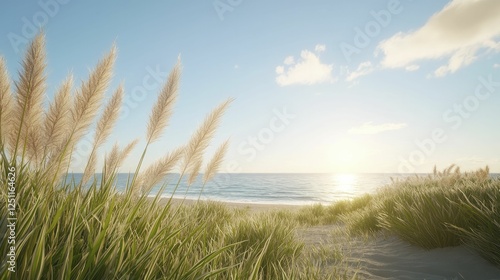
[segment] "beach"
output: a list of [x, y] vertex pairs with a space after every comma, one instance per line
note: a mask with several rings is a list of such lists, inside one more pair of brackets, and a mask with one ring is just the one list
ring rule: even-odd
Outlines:
[[[306, 246], [323, 246], [332, 247], [343, 250], [346, 256], [350, 275], [356, 275], [361, 279], [441, 279], [500, 279], [500, 268], [490, 263], [463, 245], [454, 247], [439, 248], [430, 250], [426, 250], [408, 243], [393, 235], [382, 233], [366, 238], [348, 238], [334, 234], [339, 231], [338, 226], [317, 226], [298, 230], [300, 238], [305, 242]], [[327, 271], [335, 269], [324, 265], [323, 269]]]
[[[248, 210], [251, 213], [256, 213], [268, 211], [287, 210], [293, 210], [301, 207], [300, 206], [294, 205], [281, 204], [255, 203], [231, 202], [219, 202], [232, 209]], [[189, 199], [185, 199], [173, 198], [171, 202], [175, 205], [178, 205], [182, 203], [187, 206], [192, 205], [197, 202], [197, 200]], [[158, 205], [165, 205], [169, 200], [169, 198], [161, 198]], [[149, 199], [152, 200], [152, 198]]]
[[[321, 249], [332, 252], [340, 250], [344, 255], [347, 275], [355, 275], [361, 279], [440, 279], [472, 279], [476, 280], [485, 279], [500, 279], [500, 267], [494, 265], [487, 261], [464, 245], [427, 250], [410, 244], [387, 232], [381, 232], [368, 236], [350, 236], [345, 233], [345, 227], [340, 224], [309, 226], [301, 226], [296, 229], [296, 237], [304, 243], [304, 249], [310, 251]], [[298, 211], [302, 206], [279, 204], [220, 202], [231, 209], [242, 210], [247, 210], [249, 215], [257, 215], [261, 213], [284, 210], [291, 211]], [[336, 270], [337, 263], [321, 262], [321, 268], [326, 274]], [[173, 205], [183, 204], [188, 206], [198, 202], [195, 200], [172, 199]], [[159, 205], [165, 205], [169, 198], [162, 198]]]

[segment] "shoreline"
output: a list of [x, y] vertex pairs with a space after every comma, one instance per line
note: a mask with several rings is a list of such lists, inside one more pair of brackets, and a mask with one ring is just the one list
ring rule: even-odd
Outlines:
[[[294, 210], [310, 205], [308, 204], [301, 205], [266, 203], [240, 202], [232, 202], [213, 200], [200, 200], [200, 202], [211, 202], [220, 203], [230, 208], [237, 209], [246, 209], [252, 212], [258, 212], [280, 210]], [[189, 199], [173, 198], [172, 201], [174, 205], [178, 205], [182, 203], [185, 205], [192, 205], [198, 202], [194, 199]], [[168, 202], [169, 198], [162, 197], [159, 201], [159, 205], [164, 205]], [[148, 201], [152, 201], [155, 197], [148, 197]]]

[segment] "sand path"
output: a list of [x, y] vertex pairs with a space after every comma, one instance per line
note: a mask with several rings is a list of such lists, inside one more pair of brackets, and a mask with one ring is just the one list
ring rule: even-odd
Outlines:
[[[337, 252], [342, 252], [344, 264], [340, 266], [348, 269], [348, 274], [357, 275], [359, 279], [381, 279], [402, 280], [417, 279], [440, 280], [500, 280], [500, 267], [495, 266], [464, 246], [426, 250], [403, 241], [395, 236], [379, 233], [368, 238], [359, 237], [353, 238], [342, 232], [344, 228], [338, 225], [327, 225], [301, 228], [297, 230], [297, 237], [304, 241], [306, 249], [323, 248], [326, 253], [331, 255]], [[227, 206], [237, 209], [246, 209], [253, 213], [264, 211], [283, 210], [296, 210], [299, 206], [287, 205], [257, 204], [245, 203], [232, 203], [224, 202]], [[337, 264], [334, 257], [329, 256], [329, 260], [323, 261], [322, 270], [326, 273], [334, 271]], [[186, 200], [185, 204], [190, 205], [196, 201]], [[174, 203], [180, 203], [180, 199], [174, 199]], [[166, 203], [166, 198], [159, 203]]]
[[[500, 279], [500, 268], [491, 264], [464, 246], [426, 250], [409, 244], [394, 236], [389, 236], [381, 233], [369, 238], [348, 238], [338, 233], [339, 226], [334, 225], [330, 226], [321, 226], [299, 229], [298, 236], [305, 242], [306, 246], [323, 246], [329, 248], [335, 248], [342, 251], [345, 257], [346, 267], [350, 267], [349, 274], [355, 274], [361, 279], [423, 279], [450, 280], [469, 279], [473, 280], [492, 279]], [[325, 267], [326, 271], [332, 268]]]

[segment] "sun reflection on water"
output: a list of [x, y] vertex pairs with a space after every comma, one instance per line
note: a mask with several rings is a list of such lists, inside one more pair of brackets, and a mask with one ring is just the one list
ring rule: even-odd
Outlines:
[[340, 173], [338, 174], [333, 174], [332, 176], [332, 180], [337, 191], [345, 193], [349, 193], [354, 196], [355, 190], [355, 186], [357, 179], [356, 175], [355, 174], [345, 173]]

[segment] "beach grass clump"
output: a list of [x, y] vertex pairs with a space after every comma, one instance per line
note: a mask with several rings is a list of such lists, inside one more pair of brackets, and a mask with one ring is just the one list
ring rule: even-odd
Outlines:
[[360, 209], [347, 213], [341, 216], [340, 220], [345, 224], [349, 233], [354, 235], [359, 234], [371, 234], [380, 230], [381, 226], [378, 219], [379, 213], [374, 207], [367, 207]]
[[254, 279], [258, 275], [264, 279], [270, 279], [279, 275], [285, 275], [291, 271], [299, 257], [303, 244], [296, 239], [295, 234], [295, 224], [291, 223], [287, 220], [280, 219], [278, 215], [267, 213], [262, 213], [246, 219], [240, 219], [237, 223], [233, 223], [228, 231], [227, 242], [236, 245], [230, 249], [231, 254], [245, 260], [242, 265], [242, 271], [252, 272], [248, 275], [240, 274], [245, 279]]
[[366, 194], [360, 197], [354, 198], [350, 200], [341, 200], [332, 204], [327, 206], [320, 204], [316, 204], [302, 207], [298, 212], [295, 217], [299, 224], [306, 225], [316, 225], [333, 224], [339, 221], [343, 217], [348, 214], [364, 208], [369, 205], [372, 199], [371, 195]]
[[487, 167], [474, 172], [463, 173], [456, 167], [452, 166], [441, 172], [435, 172], [431, 175], [425, 176], [414, 176], [401, 181], [397, 181], [375, 194], [367, 206], [344, 216], [343, 220], [351, 232], [366, 233], [383, 229], [395, 234], [412, 244], [428, 249], [461, 245], [465, 244], [475, 249], [484, 257], [494, 263], [500, 264], [499, 259], [500, 252], [498, 243], [500, 214], [500, 179], [489, 177], [489, 171]]
[[[415, 177], [397, 183], [380, 198], [379, 209], [379, 222], [381, 227], [397, 234], [402, 238], [414, 244], [428, 249], [440, 247], [455, 246], [464, 242], [463, 237], [450, 228], [478, 229], [485, 225], [478, 216], [471, 215], [469, 210], [465, 208], [464, 200], [468, 200], [473, 207], [494, 207], [499, 202], [493, 198], [498, 196], [500, 183], [497, 179], [489, 178], [486, 168], [471, 173], [450, 172], [446, 170], [442, 173], [436, 173], [427, 177]], [[494, 220], [499, 218], [490, 212], [489, 218]]]
[[500, 234], [500, 187], [497, 183], [495, 190], [488, 191], [484, 190], [481, 198], [475, 195], [467, 196], [465, 194], [457, 204], [461, 209], [465, 219], [469, 220], [471, 225], [465, 226], [460, 226], [449, 224], [449, 227], [457, 233], [467, 245], [474, 249], [486, 259], [500, 266], [500, 242], [498, 242]]
[[[303, 245], [295, 239], [293, 232], [295, 225], [277, 215], [261, 216], [250, 218], [242, 212], [233, 211], [217, 203], [200, 203], [190, 206], [174, 202], [171, 195], [166, 202], [160, 202], [161, 190], [155, 198], [147, 197], [151, 188], [160, 183], [172, 172], [179, 171], [178, 186], [182, 178], [196, 178], [203, 166], [207, 166], [205, 183], [217, 172], [227, 146], [227, 141], [222, 144], [208, 164], [204, 164], [204, 155], [231, 100], [224, 102], [212, 111], [184, 147], [174, 149], [146, 168], [142, 166], [149, 147], [160, 138], [169, 122], [178, 93], [180, 78], [180, 62], [174, 66], [160, 92], [147, 124], [145, 144], [135, 170], [130, 176], [124, 193], [117, 193], [116, 182], [118, 170], [139, 142], [135, 140], [123, 146], [116, 144], [105, 157], [101, 173], [96, 173], [100, 148], [110, 135], [122, 102], [125, 88], [117, 87], [108, 103], [103, 101], [111, 79], [116, 53], [115, 47], [102, 59], [78, 88], [74, 89], [72, 76], [65, 79], [47, 109], [43, 105], [46, 91], [44, 35], [39, 33], [28, 48], [19, 76], [13, 87], [3, 59], [0, 59], [0, 180], [2, 185], [10, 188], [0, 188], [0, 255], [5, 256], [14, 250], [16, 260], [0, 266], [0, 279], [289, 279], [290, 275], [303, 275], [308, 266], [294, 266]], [[85, 134], [90, 133], [92, 127], [96, 128], [90, 154], [87, 159], [83, 180], [75, 181], [67, 174], [79, 142]], [[8, 238], [15, 234], [15, 244]], [[17, 218], [14, 226], [9, 218]]]
[[295, 218], [300, 224], [308, 225], [343, 223], [350, 234], [369, 234], [382, 230], [395, 234], [407, 242], [426, 249], [455, 246], [464, 244], [474, 249], [486, 259], [496, 264], [500, 264], [500, 249], [498, 239], [500, 235], [500, 178], [490, 177], [488, 167], [472, 172], [461, 172], [459, 168], [453, 165], [439, 172], [435, 168], [432, 174], [424, 176], [413, 176], [400, 180], [396, 180], [376, 193], [349, 200], [340, 201], [328, 206], [316, 205], [304, 207], [295, 214]]
[[447, 224], [459, 224], [463, 218], [460, 212], [460, 208], [453, 204], [453, 190], [446, 190], [434, 188], [424, 191], [419, 191], [406, 189], [391, 197], [392, 202], [383, 204], [382, 208], [379, 214], [379, 220], [381, 227], [397, 234], [403, 239], [421, 247], [429, 249], [439, 247], [455, 246], [461, 243], [459, 236], [449, 230]]

